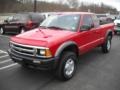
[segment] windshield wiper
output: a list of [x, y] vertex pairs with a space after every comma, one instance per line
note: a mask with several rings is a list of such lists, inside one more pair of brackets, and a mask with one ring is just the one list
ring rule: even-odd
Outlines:
[[45, 26], [39, 26], [40, 28], [47, 29], [47, 27]]
[[56, 26], [50, 26], [46, 28], [52, 28], [61, 30], [65, 30], [67, 29]]

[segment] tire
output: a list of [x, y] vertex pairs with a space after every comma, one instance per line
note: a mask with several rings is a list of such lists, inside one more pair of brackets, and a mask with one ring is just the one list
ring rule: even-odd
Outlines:
[[25, 31], [25, 29], [23, 28], [20, 29], [20, 34], [24, 33]]
[[61, 80], [65, 81], [71, 79], [74, 75], [76, 71], [77, 67], [77, 58], [75, 53], [74, 52], [66, 51], [68, 52], [64, 52], [60, 60], [60, 62], [56, 72], [57, 77]]
[[0, 29], [0, 33], [1, 35], [5, 34], [5, 30], [1, 27]]
[[102, 51], [103, 53], [107, 53], [110, 52], [111, 48], [111, 43], [112, 37], [110, 36], [108, 36], [105, 42], [102, 46]]

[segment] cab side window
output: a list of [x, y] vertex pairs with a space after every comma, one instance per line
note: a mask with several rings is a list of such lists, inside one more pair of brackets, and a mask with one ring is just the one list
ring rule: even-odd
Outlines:
[[94, 25], [91, 15], [84, 15], [83, 17], [83, 21], [81, 26], [81, 30], [83, 31], [86, 30], [84, 31], [91, 29], [93, 27], [91, 26], [95, 26]]
[[83, 18], [83, 25], [89, 25], [93, 24], [93, 23], [92, 19], [90, 15], [85, 15]]

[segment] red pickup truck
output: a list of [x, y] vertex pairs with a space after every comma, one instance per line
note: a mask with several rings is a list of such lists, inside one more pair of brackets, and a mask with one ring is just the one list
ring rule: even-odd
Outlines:
[[111, 47], [111, 41], [114, 33], [113, 32], [114, 24], [110, 23], [112, 24], [99, 25], [99, 21], [96, 16], [95, 14], [86, 12], [65, 12], [58, 15], [51, 16], [45, 20], [43, 22], [40, 26], [40, 27], [35, 29], [13, 37], [11, 37], [10, 45], [10, 49], [8, 50], [9, 54], [13, 61], [14, 61], [20, 64], [25, 67], [32, 66], [42, 69], [51, 69], [55, 70], [56, 74], [60, 79], [64, 80], [68, 80], [73, 77], [77, 68], [77, 63], [79, 59], [78, 56], [89, 51], [94, 48], [98, 46], [102, 48], [103, 53], [107, 53], [110, 51]]

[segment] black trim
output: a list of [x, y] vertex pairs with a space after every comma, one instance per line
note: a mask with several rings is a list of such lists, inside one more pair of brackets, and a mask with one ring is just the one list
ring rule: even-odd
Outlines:
[[113, 34], [112, 30], [108, 30], [106, 33], [106, 37], [105, 35], [106, 39], [108, 35], [110, 33], [112, 33], [112, 37], [113, 35]]
[[[58, 57], [52, 58], [48, 58], [44, 59], [46, 58], [32, 57], [23, 55], [11, 52], [10, 48], [8, 51], [8, 52], [10, 56], [13, 61], [22, 64], [20, 63], [25, 64], [31, 65], [37, 67], [42, 70], [44, 70], [55, 69], [57, 65], [58, 60], [59, 58]], [[37, 62], [34, 62], [35, 61]]]
[[72, 41], [67, 41], [69, 42], [66, 42], [61, 45], [60, 45], [55, 54], [56, 58], [58, 55], [59, 57], [61, 53], [65, 48], [69, 46], [74, 45], [78, 47], [76, 43]]

